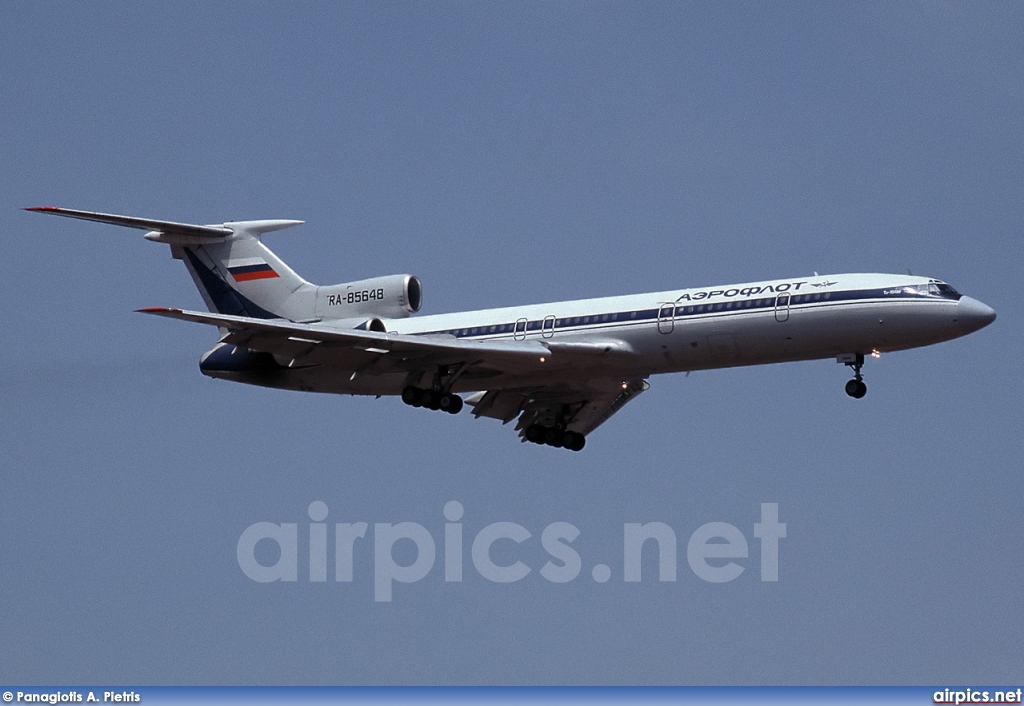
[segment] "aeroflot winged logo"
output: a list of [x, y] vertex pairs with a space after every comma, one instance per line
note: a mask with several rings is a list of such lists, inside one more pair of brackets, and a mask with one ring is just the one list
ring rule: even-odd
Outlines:
[[227, 269], [235, 281], [240, 282], [263, 279], [274, 278], [278, 278], [279, 275], [265, 260], [256, 258], [229, 262]]

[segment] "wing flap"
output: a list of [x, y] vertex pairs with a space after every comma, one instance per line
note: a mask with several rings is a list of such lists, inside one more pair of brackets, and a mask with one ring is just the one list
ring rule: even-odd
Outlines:
[[499, 419], [506, 423], [519, 416], [516, 428], [525, 439], [525, 429], [533, 423], [548, 426], [564, 423], [568, 429], [587, 435], [606, 421], [630, 401], [650, 387], [645, 379], [620, 380], [616, 379], [599, 379], [568, 385], [485, 391], [467, 398], [465, 403], [473, 406], [473, 414], [477, 417], [484, 416]]
[[501, 420], [505, 424], [515, 419], [520, 413], [527, 398], [522, 390], [491, 390], [479, 393], [466, 399], [466, 403], [473, 407], [473, 415], [477, 418], [484, 416]]
[[650, 387], [649, 383], [643, 379], [637, 379], [622, 383], [616, 394], [591, 400], [580, 411], [572, 424], [573, 429], [585, 435], [591, 432], [605, 422], [630, 401]]

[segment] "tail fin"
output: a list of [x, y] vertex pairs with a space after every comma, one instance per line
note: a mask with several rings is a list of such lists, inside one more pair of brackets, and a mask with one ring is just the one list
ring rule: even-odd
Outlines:
[[147, 230], [146, 239], [170, 244], [173, 257], [184, 262], [209, 309], [213, 312], [262, 318], [283, 318], [295, 321], [308, 321], [315, 319], [317, 287], [305, 281], [260, 241], [262, 234], [301, 224], [293, 220], [269, 220], [230, 222], [220, 225], [196, 225], [51, 207], [37, 207], [26, 210]]
[[213, 312], [263, 318], [283, 318], [295, 321], [307, 321], [315, 319], [316, 287], [303, 279], [261, 242], [260, 237], [263, 233], [296, 225], [301, 222], [289, 221], [248, 221], [224, 224], [232, 230], [232, 236], [208, 243], [189, 245], [172, 245], [172, 256], [183, 260], [209, 309]]

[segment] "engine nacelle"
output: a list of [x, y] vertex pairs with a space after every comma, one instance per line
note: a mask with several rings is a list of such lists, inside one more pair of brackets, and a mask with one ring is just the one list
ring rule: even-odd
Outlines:
[[418, 311], [422, 305], [422, 285], [417, 277], [410, 275], [392, 275], [347, 283], [318, 287], [316, 309], [318, 318], [325, 320], [349, 319], [370, 316], [376, 316], [388, 318], [405, 318]]

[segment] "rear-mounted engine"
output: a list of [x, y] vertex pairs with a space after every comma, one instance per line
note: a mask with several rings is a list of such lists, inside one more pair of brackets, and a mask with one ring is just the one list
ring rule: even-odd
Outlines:
[[[422, 285], [417, 277], [410, 275], [392, 275], [347, 283], [319, 287], [317, 291], [317, 316], [322, 320], [348, 319], [363, 316], [371, 316], [387, 318], [405, 318], [418, 311], [422, 305]], [[369, 330], [382, 330], [374, 327]]]

